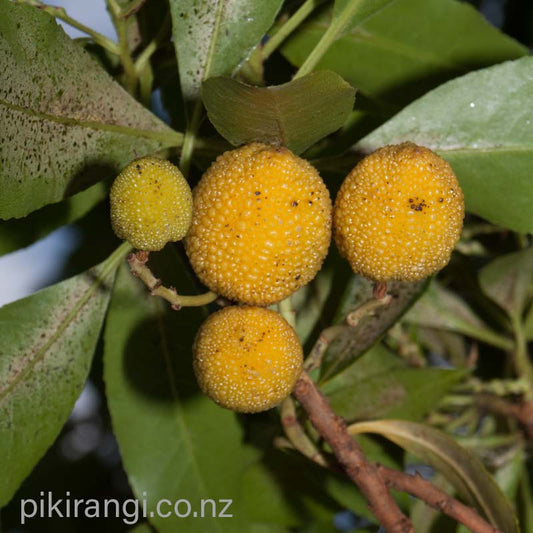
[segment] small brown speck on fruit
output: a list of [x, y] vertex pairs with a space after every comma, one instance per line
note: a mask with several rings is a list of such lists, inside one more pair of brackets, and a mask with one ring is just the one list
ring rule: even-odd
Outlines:
[[209, 316], [199, 329], [193, 347], [193, 366], [200, 387], [203, 392], [221, 406], [239, 412], [252, 413], [266, 410], [275, 406], [288, 396], [301, 373], [303, 362], [303, 351], [294, 329], [277, 313], [271, 310], [259, 307], [245, 307], [229, 306]]

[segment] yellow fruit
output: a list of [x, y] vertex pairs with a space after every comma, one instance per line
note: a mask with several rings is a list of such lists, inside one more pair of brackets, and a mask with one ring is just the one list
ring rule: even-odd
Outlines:
[[453, 249], [460, 236], [464, 214], [464, 203], [463, 194], [454, 173], [449, 164], [429, 149], [408, 142], [402, 144], [383, 147], [363, 159], [348, 175], [340, 188], [334, 207], [334, 237], [341, 254], [347, 258], [354, 272], [376, 281], [384, 282], [391, 280], [414, 281], [422, 279], [437, 272], [448, 263]]
[[231, 300], [253, 305], [268, 305], [282, 300], [315, 277], [327, 253], [331, 236], [331, 202], [328, 191], [315, 168], [285, 148], [253, 143], [220, 155], [206, 172], [193, 192], [194, 200], [193, 221], [185, 242], [191, 264], [199, 278], [209, 289]]
[[239, 412], [253, 413], [270, 409], [279, 403], [289, 395], [302, 370], [303, 354], [302, 348], [294, 330], [280, 315], [268, 309], [260, 307], [240, 307], [234, 306], [225, 308], [209, 316], [198, 331], [193, 348], [194, 354], [193, 364], [198, 383], [203, 392], [221, 406]]
[[192, 211], [192, 194], [189, 186], [179, 169], [168, 161], [153, 157], [144, 157], [129, 164], [114, 181], [110, 192], [111, 220], [114, 231], [118, 237], [126, 240], [137, 249], [152, 251], [161, 250], [168, 242], [177, 241], [184, 237], [191, 223]]

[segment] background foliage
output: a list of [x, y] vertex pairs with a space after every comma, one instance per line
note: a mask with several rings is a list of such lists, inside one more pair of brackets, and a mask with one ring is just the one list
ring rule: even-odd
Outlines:
[[[317, 165], [333, 196], [347, 171], [365, 154], [384, 144], [410, 140], [434, 149], [453, 165], [465, 194], [468, 213], [461, 241], [450, 265], [437, 278], [421, 284], [391, 284], [394, 303], [342, 332], [328, 348], [316, 378], [337, 412], [343, 416], [370, 459], [400, 469], [423, 465], [433, 481], [472, 504], [503, 531], [533, 532], [533, 490], [529, 443], [515, 421], [490, 408], [487, 397], [508, 402], [533, 399], [533, 372], [527, 348], [533, 337], [533, 257], [529, 234], [533, 232], [533, 189], [529, 172], [533, 164], [533, 62], [528, 50], [533, 41], [533, 8], [526, 0], [502, 4], [499, 30], [478, 11], [490, 2], [468, 3], [455, 0], [348, 0], [295, 2], [238, 0], [108, 0], [108, 7], [118, 33], [117, 44], [89, 29], [89, 39], [70, 40], [54, 20], [69, 15], [34, 1], [0, 0], [0, 191], [0, 253], [5, 254], [28, 245], [64, 224], [75, 224], [83, 238], [65, 270], [63, 281], [0, 309], [0, 497], [4, 529], [16, 530], [20, 500], [47, 491], [87, 498], [149, 496], [149, 505], [160, 499], [233, 498], [234, 520], [155, 519], [135, 530], [240, 531], [256, 532], [378, 530], [359, 491], [340, 474], [321, 468], [286, 447], [277, 411], [242, 417], [219, 408], [199, 393], [192, 374], [190, 352], [195, 330], [211, 309], [174, 311], [148, 295], [123, 264], [125, 250], [110, 232], [106, 196], [111, 179], [133, 158], [157, 152], [180, 164], [193, 186], [207, 165], [226, 148], [253, 140], [285, 144]], [[371, 296], [372, 283], [353, 275], [333, 247], [319, 276], [293, 297], [299, 336], [309, 352], [322, 329], [337, 323]], [[201, 290], [178, 243], [151, 257], [150, 264], [166, 283], [189, 295]], [[398, 496], [418, 532], [462, 531], [460, 527], [416, 502]], [[63, 520], [35, 521], [25, 531], [93, 531], [95, 522]], [[80, 418], [68, 417], [88, 375], [98, 408]], [[120, 520], [99, 522], [102, 531], [129, 530]], [[95, 446], [80, 453], [91, 439]]]

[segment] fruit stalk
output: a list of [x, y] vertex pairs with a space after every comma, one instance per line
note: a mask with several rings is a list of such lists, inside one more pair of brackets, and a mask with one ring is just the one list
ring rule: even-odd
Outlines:
[[127, 258], [131, 273], [142, 281], [148, 288], [152, 296], [160, 297], [169, 302], [174, 310], [179, 310], [183, 307], [200, 307], [211, 303], [217, 299], [217, 294], [210, 292], [197, 295], [178, 295], [175, 289], [163, 286], [161, 280], [155, 276], [146, 264], [148, 260], [149, 253], [146, 251], [138, 251], [135, 253], [130, 253]]
[[368, 501], [370, 509], [388, 533], [413, 533], [414, 529], [410, 521], [400, 510], [388, 490], [376, 467], [367, 460], [362, 450], [355, 440], [349, 435], [345, 421], [332, 410], [327, 400], [322, 394], [306, 372], [303, 371], [293, 390], [293, 394], [308, 414], [310, 421], [331, 447], [336, 456], [348, 475], [359, 488]]

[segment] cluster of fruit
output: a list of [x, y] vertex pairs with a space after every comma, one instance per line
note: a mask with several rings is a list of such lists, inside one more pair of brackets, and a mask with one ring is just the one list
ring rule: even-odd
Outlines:
[[253, 143], [220, 155], [204, 174], [193, 193], [178, 169], [167, 161], [149, 157], [134, 161], [117, 177], [111, 191], [111, 218], [115, 233], [140, 250], [159, 251], [167, 242], [183, 239], [191, 265], [201, 282], [215, 293], [237, 304], [213, 313], [199, 329], [193, 348], [195, 373], [202, 391], [223, 407], [242, 412], [258, 412], [275, 406], [290, 393], [302, 370], [303, 352], [294, 330], [280, 315], [266, 307], [282, 300], [313, 279], [320, 269], [328, 251], [332, 230], [337, 247], [356, 273], [380, 282], [391, 280], [415, 281], [433, 274], [445, 266], [460, 235], [464, 213], [463, 195], [450, 165], [429, 149], [409, 143], [384, 147], [363, 159], [346, 177], [332, 206], [329, 193], [317, 170], [309, 163], [282, 147]]

